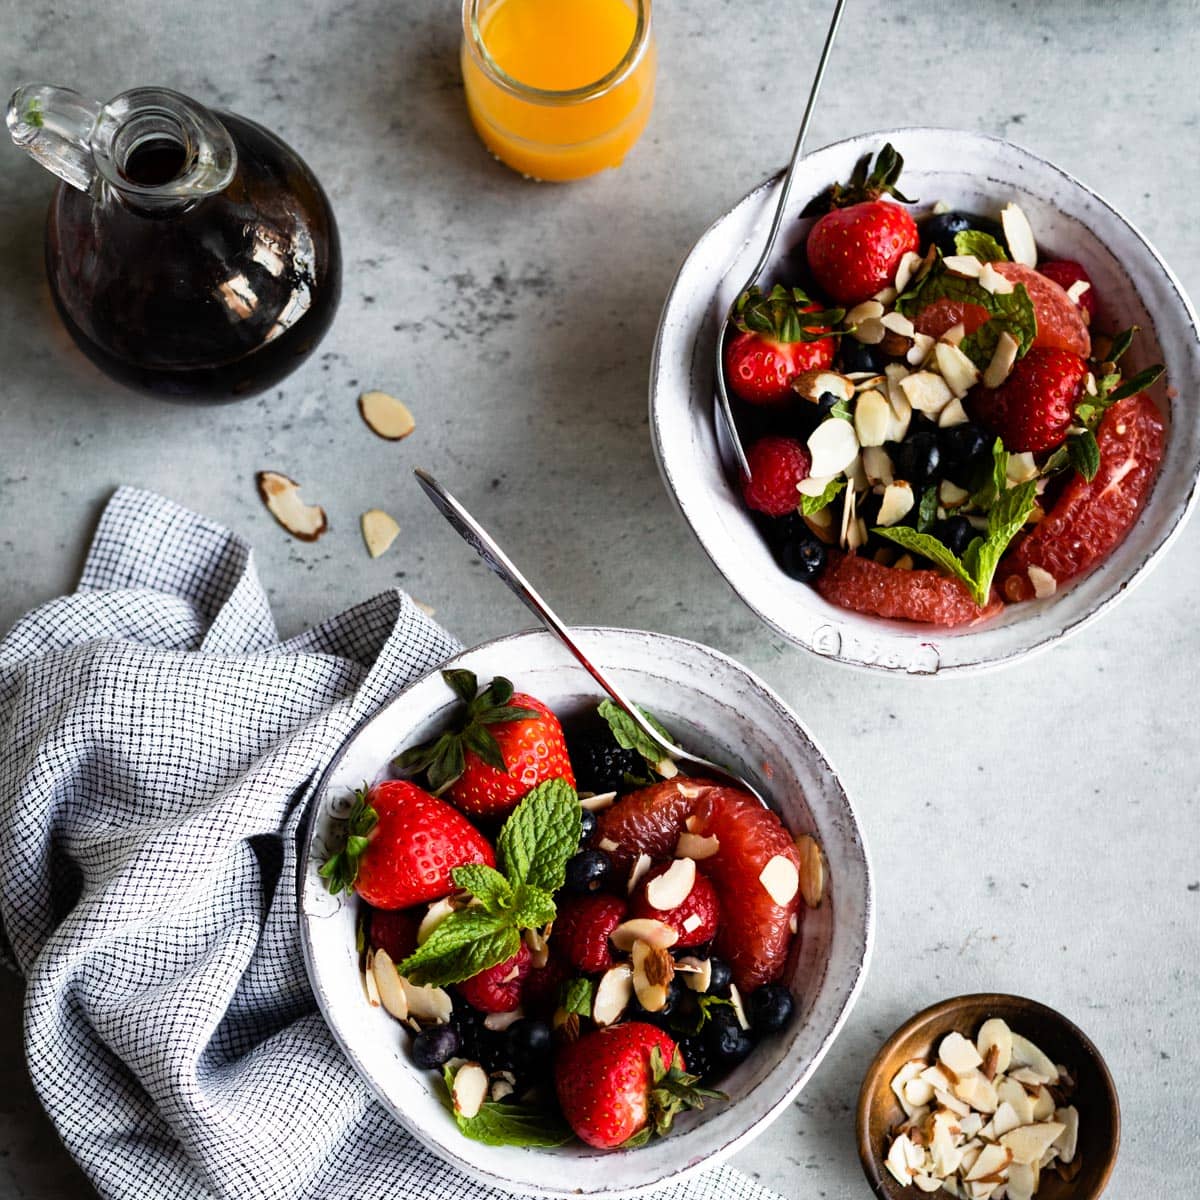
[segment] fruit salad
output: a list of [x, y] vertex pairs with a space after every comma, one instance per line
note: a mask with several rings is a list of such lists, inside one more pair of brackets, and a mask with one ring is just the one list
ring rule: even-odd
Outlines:
[[1164, 421], [1146, 391], [1164, 371], [1160, 365], [1130, 373], [1124, 364], [1138, 329], [1117, 330], [1083, 264], [1048, 255], [1017, 203], [1003, 203], [995, 213], [959, 213], [939, 204], [920, 216], [897, 187], [903, 159], [890, 145], [812, 202], [804, 215], [817, 218], [771, 289], [751, 288], [738, 299], [724, 349], [724, 369], [750, 471], [740, 489], [781, 569], [839, 606], [864, 614], [949, 627], [979, 623], [1011, 604], [1045, 598], [1102, 560], [1120, 542], [1144, 506], [1164, 452]]
[[554, 711], [499, 677], [482, 690], [469, 670], [442, 673], [460, 703], [440, 735], [399, 755], [393, 777], [360, 790], [346, 821], [343, 843], [320, 869], [331, 891], [357, 894], [360, 963], [366, 997], [403, 1023], [413, 1064], [439, 1074], [448, 1105], [463, 1135], [494, 1145], [557, 1146], [575, 1137], [596, 1148], [634, 1147], [668, 1131], [677, 1113], [727, 1099], [714, 1084], [794, 1019], [796, 1003], [784, 980], [799, 940], [804, 909], [821, 903], [825, 863], [818, 843], [807, 833], [794, 840], [779, 818], [747, 792], [678, 774], [677, 768], [624, 712], [608, 701], [565, 731]]

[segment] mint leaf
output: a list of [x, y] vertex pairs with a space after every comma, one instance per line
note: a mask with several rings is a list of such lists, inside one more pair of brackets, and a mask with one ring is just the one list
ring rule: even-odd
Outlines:
[[500, 915], [513, 907], [513, 888], [507, 879], [495, 869], [484, 864], [469, 864], [452, 869], [451, 878], [456, 886], [469, 892], [481, 901], [484, 908], [491, 913]]
[[399, 972], [415, 983], [432, 986], [445, 986], [468, 978], [511, 957], [519, 951], [521, 940], [520, 933], [507, 916], [497, 916], [480, 907], [473, 907], [451, 913], [439, 922], [422, 945], [398, 966]]
[[1000, 494], [989, 512], [987, 538], [975, 538], [964, 552], [963, 563], [973, 578], [971, 586], [976, 603], [981, 607], [985, 607], [989, 599], [992, 582], [1001, 557], [1012, 540], [1023, 527], [1033, 509], [1036, 499], [1036, 480], [1030, 480]]
[[497, 855], [503, 872], [514, 887], [524, 883], [552, 894], [563, 886], [566, 862], [578, 848], [582, 827], [581, 811], [576, 790], [561, 778], [544, 781], [528, 793], [506, 820], [497, 840]]
[[1100, 466], [1100, 452], [1095, 436], [1090, 429], [1078, 434], [1072, 434], [1067, 440], [1066, 449], [1069, 462], [1088, 483], [1095, 478]]
[[919, 554], [928, 559], [948, 573], [964, 582], [968, 588], [973, 588], [974, 581], [961, 562], [939, 539], [929, 533], [924, 533], [907, 526], [876, 527], [873, 532], [892, 541], [907, 550]]
[[474, 1117], [466, 1118], [454, 1112], [451, 1099], [454, 1074], [447, 1066], [442, 1073], [447, 1091], [446, 1101], [461, 1133], [472, 1140], [493, 1146], [554, 1147], [564, 1144], [574, 1136], [557, 1109], [543, 1108], [521, 1104], [485, 1101], [480, 1110]]
[[955, 234], [955, 249], [959, 256], [973, 256], [981, 262], [1007, 261], [1008, 257], [1003, 248], [993, 236], [979, 230], [968, 229]]
[[919, 503], [916, 528], [920, 532], [924, 533], [929, 531], [935, 523], [938, 505], [937, 488], [929, 485], [923, 492]]
[[829, 505], [846, 486], [846, 481], [842, 479], [833, 479], [827, 483], [822, 493], [818, 496], [801, 495], [801, 512], [805, 515], [811, 515], [822, 510]]
[[569, 1013], [575, 1013], [581, 1016], [591, 1018], [596, 987], [592, 981], [584, 977], [576, 977], [562, 984], [560, 1006]]
[[556, 908], [552, 894], [538, 887], [528, 884], [521, 884], [515, 889], [511, 917], [515, 924], [522, 928], [539, 928], [554, 920]]
[[[617, 743], [624, 749], [632, 749], [639, 753], [653, 769], [666, 758], [666, 752], [644, 733], [632, 719], [611, 700], [607, 699], [598, 706], [598, 713], [607, 723]], [[668, 741], [673, 743], [674, 739], [654, 717], [643, 709], [639, 709], [642, 715], [656, 731]]]

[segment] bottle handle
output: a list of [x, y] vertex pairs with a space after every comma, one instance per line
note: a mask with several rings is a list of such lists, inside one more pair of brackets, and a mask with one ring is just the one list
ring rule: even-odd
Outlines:
[[13, 141], [44, 167], [73, 187], [85, 193], [93, 193], [99, 178], [91, 146], [92, 133], [104, 107], [99, 103], [89, 100], [69, 88], [32, 84], [19, 87], [10, 100], [6, 116], [6, 123]]

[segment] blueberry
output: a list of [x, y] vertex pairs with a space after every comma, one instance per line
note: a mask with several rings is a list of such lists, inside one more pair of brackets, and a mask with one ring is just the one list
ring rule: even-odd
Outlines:
[[745, 1059], [754, 1048], [754, 1040], [750, 1034], [742, 1029], [735, 1016], [732, 1021], [725, 1020], [717, 1021], [711, 1019], [706, 1028], [705, 1044], [715, 1065], [728, 1068], [736, 1065]]
[[967, 519], [961, 516], [953, 516], [936, 523], [931, 531], [943, 544], [955, 554], [961, 557], [976, 534], [975, 530]]
[[702, 1079], [711, 1072], [711, 1066], [709, 1053], [703, 1037], [696, 1035], [681, 1038], [677, 1041], [677, 1045], [683, 1057], [687, 1073]]
[[460, 1051], [460, 1035], [453, 1025], [439, 1025], [424, 1029], [414, 1037], [412, 1048], [412, 1054], [415, 1065], [422, 1069], [438, 1068]]
[[828, 415], [833, 408], [837, 405], [839, 398], [836, 394], [829, 392], [822, 392], [818, 398], [817, 405], [817, 409], [819, 416], [823, 417]]
[[613, 864], [608, 855], [603, 851], [595, 849], [585, 849], [576, 853], [566, 864], [564, 886], [570, 891], [581, 894], [591, 893], [600, 890], [613, 876]]
[[990, 463], [994, 438], [974, 423], [968, 422], [941, 430], [939, 434], [939, 447], [944, 475], [960, 487], [970, 488], [976, 476], [982, 468]]
[[640, 770], [640, 757], [635, 751], [622, 749], [613, 739], [609, 731], [605, 729], [592, 731], [568, 739], [568, 750], [578, 789], [599, 794], [620, 790], [624, 785], [625, 774]]
[[[729, 998], [732, 976], [729, 966], [721, 959], [712, 956], [710, 960], [710, 983], [707, 990], [709, 994], [724, 998]], [[724, 1011], [722, 1007], [713, 1011]]]
[[935, 481], [939, 475], [940, 457], [937, 433], [930, 431], [912, 433], [901, 443], [890, 442], [886, 444], [886, 449], [892, 461], [896, 478], [908, 481], [915, 489]]
[[793, 998], [786, 986], [776, 983], [762, 985], [750, 995], [748, 1005], [748, 1016], [754, 1030], [760, 1034], [777, 1032], [786, 1027], [793, 1017], [795, 1007]]
[[580, 845], [586, 845], [594, 834], [597, 826], [597, 818], [595, 813], [587, 809], [581, 810], [581, 832]]
[[881, 373], [887, 360], [877, 346], [866, 345], [850, 335], [840, 339], [840, 353], [842, 370], [846, 372], [862, 372]]
[[528, 1018], [519, 1020], [509, 1027], [505, 1034], [506, 1050], [508, 1057], [518, 1072], [540, 1072], [550, 1065], [552, 1045], [551, 1029], [544, 1022]]
[[1003, 247], [1007, 247], [1001, 224], [995, 220], [958, 211], [932, 215], [920, 225], [922, 251], [931, 243], [936, 244], [944, 255], [956, 255], [955, 235], [968, 229], [973, 229], [990, 235]]
[[776, 558], [781, 568], [790, 578], [803, 582], [811, 582], [817, 578], [823, 570], [827, 561], [827, 551], [825, 545], [806, 527], [803, 533], [780, 545], [776, 550]]

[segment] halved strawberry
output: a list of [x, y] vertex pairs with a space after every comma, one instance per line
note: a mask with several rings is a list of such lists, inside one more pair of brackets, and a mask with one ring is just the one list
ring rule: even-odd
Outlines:
[[546, 705], [529, 695], [514, 692], [512, 683], [499, 676], [480, 693], [475, 674], [459, 669], [441, 672], [447, 683], [464, 703], [455, 727], [430, 742], [406, 751], [395, 761], [399, 770], [426, 771], [431, 789], [447, 796], [461, 809], [477, 817], [499, 817], [507, 815], [532, 788], [547, 780], [561, 778], [574, 787], [575, 781], [562, 728], [555, 714]]

